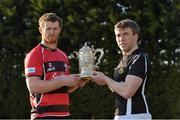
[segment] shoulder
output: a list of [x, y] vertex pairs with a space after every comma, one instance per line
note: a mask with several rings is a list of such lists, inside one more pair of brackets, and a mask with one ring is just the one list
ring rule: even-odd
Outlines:
[[135, 69], [144, 69], [144, 66], [147, 66], [147, 59], [145, 53], [141, 50], [139, 49], [135, 51], [130, 57], [128, 61], [128, 65], [130, 69], [131, 67]]
[[28, 59], [37, 58], [35, 59], [39, 58], [42, 52], [42, 48], [38, 45], [32, 49], [26, 56], [25, 60], [30, 60]]
[[59, 49], [58, 50], [60, 54], [61, 54], [68, 59], [68, 58], [67, 54], [63, 51]]
[[139, 53], [139, 59], [138, 60], [142, 62], [140, 63], [149, 64], [150, 60], [149, 62], [149, 58], [148, 54], [142, 51]]
[[133, 62], [137, 61], [141, 61], [142, 62], [146, 60], [147, 59], [147, 55], [145, 53], [142, 49], [138, 49], [136, 50], [135, 50], [131, 57], [131, 59]]

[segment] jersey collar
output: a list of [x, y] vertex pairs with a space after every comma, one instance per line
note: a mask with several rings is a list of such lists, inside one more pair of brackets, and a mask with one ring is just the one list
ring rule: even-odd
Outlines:
[[132, 55], [137, 54], [141, 52], [141, 50], [142, 49], [138, 48], [137, 49], [133, 51], [130, 55]]
[[40, 43], [39, 45], [44, 48], [51, 51], [56, 51], [57, 49], [58, 48], [53, 49], [44, 45], [45, 44]]

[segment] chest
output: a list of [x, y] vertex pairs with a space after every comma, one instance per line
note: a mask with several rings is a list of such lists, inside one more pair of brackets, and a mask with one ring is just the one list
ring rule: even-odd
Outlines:
[[69, 66], [67, 57], [59, 51], [44, 51], [42, 58], [43, 57], [44, 70], [46, 73], [53, 72], [59, 72], [57, 71], [61, 72], [65, 72], [69, 70]]
[[128, 74], [130, 68], [133, 62], [133, 60], [134, 56], [129, 56], [125, 61], [121, 60], [119, 64], [115, 70], [114, 73], [114, 77], [115, 81], [120, 82], [125, 82], [125, 79]]

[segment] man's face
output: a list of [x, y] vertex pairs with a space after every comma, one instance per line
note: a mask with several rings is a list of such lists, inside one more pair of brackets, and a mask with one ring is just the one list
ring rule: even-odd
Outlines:
[[137, 45], [138, 36], [137, 34], [133, 34], [132, 30], [129, 28], [116, 28], [115, 31], [116, 41], [119, 47], [122, 51], [126, 53], [131, 52], [133, 48]]
[[59, 22], [57, 21], [53, 22], [49, 21], [46, 22], [45, 21], [43, 25], [39, 27], [39, 30], [42, 35], [42, 40], [43, 38], [44, 42], [51, 43], [57, 43], [59, 37], [60, 31], [61, 33], [61, 28], [59, 26]]

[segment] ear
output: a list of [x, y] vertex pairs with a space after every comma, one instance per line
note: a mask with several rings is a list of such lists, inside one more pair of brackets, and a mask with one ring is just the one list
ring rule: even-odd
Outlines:
[[60, 35], [61, 31], [62, 28], [59, 29], [59, 33]]
[[39, 26], [39, 32], [42, 33], [42, 27]]
[[138, 41], [139, 35], [138, 34], [134, 34], [134, 37], [136, 41]]

